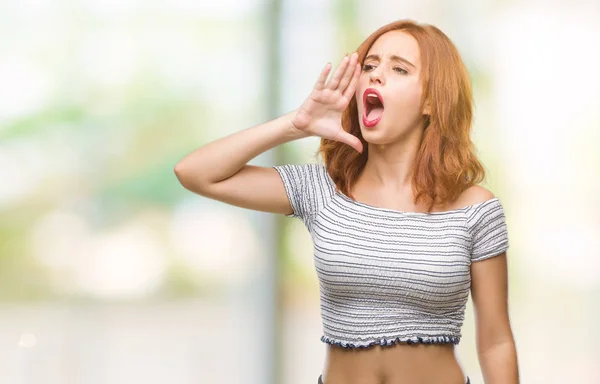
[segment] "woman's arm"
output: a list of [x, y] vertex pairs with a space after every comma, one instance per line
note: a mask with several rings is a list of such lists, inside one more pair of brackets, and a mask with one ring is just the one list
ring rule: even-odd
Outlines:
[[256, 210], [276, 213], [289, 214], [292, 210], [280, 177], [277, 171], [272, 168], [247, 165], [250, 160], [269, 149], [290, 141], [308, 136], [294, 127], [291, 122], [296, 110], [273, 120], [238, 132], [217, 140], [197, 149], [186, 156], [176, 164], [174, 171], [181, 184], [187, 189], [198, 194], [233, 205]]
[[273, 168], [246, 165], [249, 161], [258, 155], [274, 147], [289, 141], [309, 136], [317, 136], [342, 142], [352, 146], [358, 151], [362, 151], [362, 143], [358, 138], [345, 131], [341, 124], [342, 113], [354, 95], [359, 73], [358, 56], [355, 52], [351, 57], [346, 56], [329, 81], [326, 81], [331, 68], [329, 63], [324, 67], [311, 93], [298, 110], [289, 113], [274, 120], [230, 135], [210, 143], [187, 155], [175, 165], [175, 173], [179, 181], [186, 189], [204, 196], [233, 205], [256, 210], [276, 213], [289, 214], [293, 212], [279, 173]]
[[296, 110], [285, 115], [270, 121], [232, 134], [217, 140], [197, 149], [178, 162], [175, 167], [175, 173], [184, 186], [201, 190], [210, 185], [223, 181], [236, 173], [253, 158], [270, 149], [284, 143], [308, 136], [294, 128], [291, 122]]
[[472, 283], [471, 289], [476, 321], [476, 332], [478, 356], [484, 379], [485, 384], [519, 384], [519, 379], [516, 347], [510, 324], [508, 312], [508, 292], [507, 259], [506, 252], [488, 259], [472, 263], [471, 267]]

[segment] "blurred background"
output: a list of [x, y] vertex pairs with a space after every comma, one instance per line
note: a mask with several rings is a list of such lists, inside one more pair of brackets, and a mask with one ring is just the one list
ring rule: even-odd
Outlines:
[[[325, 61], [336, 63], [379, 26], [406, 17], [440, 27], [457, 45], [470, 71], [477, 103], [473, 137], [488, 174], [484, 185], [495, 193], [505, 205], [510, 237], [510, 312], [523, 383], [600, 383], [600, 150], [600, 2], [592, 0], [521, 1], [245, 0], [0, 0], [0, 383], [19, 384], [224, 383], [315, 384], [324, 364], [325, 346], [321, 341], [318, 283], [314, 269], [311, 238], [300, 220], [228, 206], [196, 195], [180, 187], [172, 170], [177, 161], [197, 147], [294, 109], [306, 98]], [[259, 165], [316, 162], [317, 138], [306, 138], [269, 151], [250, 162]], [[477, 359], [472, 306], [469, 300], [458, 357], [474, 384], [483, 382]]]

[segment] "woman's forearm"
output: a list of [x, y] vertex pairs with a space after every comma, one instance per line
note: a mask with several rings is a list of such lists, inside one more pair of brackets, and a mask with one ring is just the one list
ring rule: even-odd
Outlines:
[[198, 190], [202, 188], [229, 178], [236, 173], [253, 158], [266, 151], [281, 144], [308, 136], [295, 128], [291, 122], [296, 110], [270, 121], [229, 135], [198, 148], [178, 162], [175, 167], [175, 172], [182, 185]]
[[485, 384], [519, 384], [519, 378], [517, 356], [516, 347], [514, 341], [510, 340], [502, 343], [496, 344], [484, 350], [479, 353], [479, 360], [483, 375]]

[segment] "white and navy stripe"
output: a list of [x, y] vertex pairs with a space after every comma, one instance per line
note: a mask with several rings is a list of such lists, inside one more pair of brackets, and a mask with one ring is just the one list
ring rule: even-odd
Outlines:
[[287, 165], [273, 167], [280, 173], [294, 213], [286, 216], [302, 219], [311, 235], [314, 247], [314, 262], [320, 286], [321, 313], [323, 324], [322, 341], [344, 347], [362, 348], [374, 345], [390, 345], [398, 342], [417, 343], [459, 343], [471, 281], [469, 264], [504, 253], [508, 248], [508, 238], [503, 208], [498, 198], [458, 209], [435, 213], [406, 212], [372, 206], [353, 200], [336, 190], [335, 185], [322, 164]]

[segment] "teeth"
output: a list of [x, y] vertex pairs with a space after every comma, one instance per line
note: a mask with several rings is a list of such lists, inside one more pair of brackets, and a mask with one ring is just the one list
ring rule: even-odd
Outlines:
[[368, 93], [366, 96], [367, 104], [372, 105], [378, 104], [382, 104], [383, 105], [382, 101], [379, 98], [377, 94], [373, 93]]

